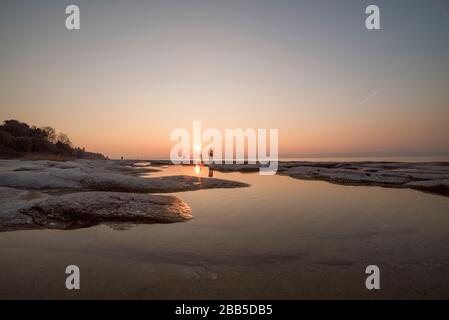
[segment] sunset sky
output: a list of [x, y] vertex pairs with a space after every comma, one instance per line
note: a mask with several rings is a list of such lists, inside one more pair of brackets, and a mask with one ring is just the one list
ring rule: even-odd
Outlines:
[[[172, 144], [168, 136], [175, 127], [191, 129], [193, 120], [201, 120], [205, 128], [275, 128], [279, 130], [280, 156], [323, 155], [440, 155], [449, 153], [449, 0], [349, 1], [238, 0], [80, 1], [7, 1], [0, 4], [0, 120], [15, 119], [39, 126], [48, 125], [69, 135], [74, 144], [113, 157], [167, 158]], [[81, 30], [69, 31], [65, 29], [65, 6], [76, 3], [81, 9]], [[365, 7], [376, 3], [381, 9], [381, 31], [370, 31], [365, 28]]]

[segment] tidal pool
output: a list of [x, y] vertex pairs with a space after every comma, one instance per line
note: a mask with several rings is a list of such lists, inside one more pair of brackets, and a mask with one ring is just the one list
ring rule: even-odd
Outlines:
[[[0, 298], [45, 298], [222, 299], [295, 299], [336, 298], [341, 299], [374, 298], [449, 298], [449, 198], [406, 189], [387, 189], [378, 187], [344, 186], [318, 181], [303, 181], [284, 176], [262, 176], [257, 173], [227, 173], [213, 172], [215, 177], [250, 183], [248, 188], [208, 190], [174, 193], [191, 206], [194, 219], [183, 223], [109, 227], [105, 225], [69, 231], [53, 230], [0, 232]], [[81, 290], [71, 292], [65, 288], [65, 267], [72, 264], [79, 266], [81, 273]], [[375, 264], [381, 269], [380, 290], [368, 291], [365, 287], [365, 267]], [[184, 174], [197, 175], [192, 166], [169, 166], [148, 176]], [[209, 175], [207, 168], [201, 168], [198, 179]]]

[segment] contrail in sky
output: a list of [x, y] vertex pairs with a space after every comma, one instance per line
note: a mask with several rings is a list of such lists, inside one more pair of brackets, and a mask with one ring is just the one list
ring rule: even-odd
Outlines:
[[359, 103], [362, 104], [363, 104], [367, 102], [377, 95], [377, 94], [381, 92], [381, 88], [379, 88], [376, 90], [368, 96], [363, 100]]

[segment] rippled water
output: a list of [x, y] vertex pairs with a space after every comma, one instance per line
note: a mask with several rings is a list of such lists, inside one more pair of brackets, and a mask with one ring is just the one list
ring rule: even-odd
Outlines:
[[[303, 181], [283, 176], [261, 176], [256, 173], [247, 174], [213, 172], [215, 177], [247, 182], [252, 187], [235, 189], [218, 189], [175, 193], [192, 207], [194, 219], [186, 223], [142, 225], [119, 231], [103, 226], [70, 231], [45, 230], [0, 233], [0, 298], [34, 297], [126, 298], [343, 298], [449, 298], [449, 198], [405, 189], [341, 186], [319, 181]], [[77, 264], [81, 270], [81, 290], [76, 292], [65, 290], [65, 267], [69, 264]], [[381, 268], [381, 290], [374, 292], [365, 290], [365, 267], [372, 263]], [[196, 175], [193, 167], [170, 166], [148, 176], [182, 174]], [[207, 169], [202, 168], [199, 179], [208, 175]]]

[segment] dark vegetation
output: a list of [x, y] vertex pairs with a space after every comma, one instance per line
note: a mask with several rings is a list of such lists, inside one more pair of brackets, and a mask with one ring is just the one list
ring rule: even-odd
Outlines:
[[51, 127], [44, 127], [38, 128], [16, 120], [6, 120], [0, 127], [0, 157], [5, 158], [18, 158], [22, 157], [32, 159], [50, 159], [61, 160], [74, 158], [85, 159], [106, 159], [106, 157], [99, 153], [88, 152], [83, 148], [73, 146], [68, 136], [63, 133], [58, 133]]

